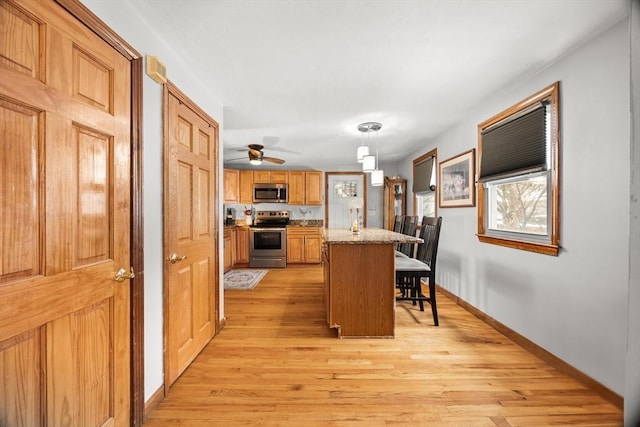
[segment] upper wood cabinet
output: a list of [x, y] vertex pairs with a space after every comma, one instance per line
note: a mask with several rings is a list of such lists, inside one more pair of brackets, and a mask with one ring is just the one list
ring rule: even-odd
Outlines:
[[261, 170], [246, 170], [224, 169], [224, 175], [225, 203], [252, 204], [253, 200], [253, 187], [254, 183], [287, 183], [289, 186], [289, 205], [322, 205], [323, 201], [322, 172], [318, 171]]
[[306, 199], [305, 195], [306, 191], [305, 184], [306, 184], [305, 175], [305, 171], [289, 171], [289, 205], [304, 205]]
[[240, 177], [239, 170], [233, 169], [224, 169], [224, 203], [240, 203]]
[[267, 170], [254, 170], [253, 173], [253, 182], [256, 183], [270, 183], [271, 181], [271, 171]]
[[288, 183], [288, 176], [289, 172], [285, 170], [253, 170], [253, 183]]
[[322, 172], [318, 171], [305, 171], [305, 178], [306, 180], [305, 189], [306, 198], [305, 203], [307, 205], [322, 205]]
[[244, 204], [252, 204], [253, 200], [253, 185], [254, 179], [253, 174], [253, 170], [240, 170], [240, 199], [239, 203]]
[[289, 205], [322, 205], [322, 171], [289, 171]]
[[271, 171], [271, 175], [270, 180], [271, 183], [288, 183], [288, 171], [285, 171], [280, 170], [276, 171]]

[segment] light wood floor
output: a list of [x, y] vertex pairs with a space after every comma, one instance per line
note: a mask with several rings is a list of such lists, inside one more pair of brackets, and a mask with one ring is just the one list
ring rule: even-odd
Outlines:
[[409, 303], [399, 303], [396, 311], [396, 339], [336, 339], [336, 332], [326, 326], [322, 292], [322, 270], [318, 268], [296, 268], [284, 270], [271, 270], [253, 291], [225, 291], [226, 328], [215, 337], [171, 388], [167, 396], [148, 417], [145, 426], [388, 426], [546, 426], [551, 425], [622, 426], [623, 412], [569, 377], [536, 358], [444, 296], [438, 295], [440, 326], [434, 327], [428, 306], [423, 313]]

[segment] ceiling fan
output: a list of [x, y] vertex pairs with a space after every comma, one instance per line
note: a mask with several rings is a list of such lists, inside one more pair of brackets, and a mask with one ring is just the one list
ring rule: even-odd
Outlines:
[[[279, 158], [264, 156], [263, 151], [264, 146], [259, 144], [249, 144], [247, 150], [249, 162], [254, 165], [260, 165], [263, 161], [278, 164], [282, 164], [286, 161]], [[245, 158], [237, 158], [235, 159], [229, 159], [229, 161], [240, 160]]]

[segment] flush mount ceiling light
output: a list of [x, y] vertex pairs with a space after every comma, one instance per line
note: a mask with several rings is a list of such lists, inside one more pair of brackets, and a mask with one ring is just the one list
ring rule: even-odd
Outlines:
[[256, 154], [253, 150], [249, 150], [248, 152], [249, 156], [249, 163], [253, 165], [261, 165], [262, 163], [262, 158], [263, 156], [261, 151]]
[[365, 144], [364, 137], [365, 132], [368, 138], [370, 132], [376, 132], [381, 128], [381, 124], [376, 122], [365, 122], [358, 125], [358, 129], [362, 134], [361, 141], [361, 145], [357, 149], [357, 160], [359, 163], [363, 163], [365, 157], [370, 155], [369, 152], [369, 146]]

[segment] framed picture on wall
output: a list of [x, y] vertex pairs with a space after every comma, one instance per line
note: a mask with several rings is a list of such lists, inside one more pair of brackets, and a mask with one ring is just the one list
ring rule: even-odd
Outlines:
[[439, 163], [439, 181], [440, 185], [439, 200], [439, 206], [443, 208], [450, 207], [471, 207], [475, 206], [475, 149], [470, 150], [443, 161]]

